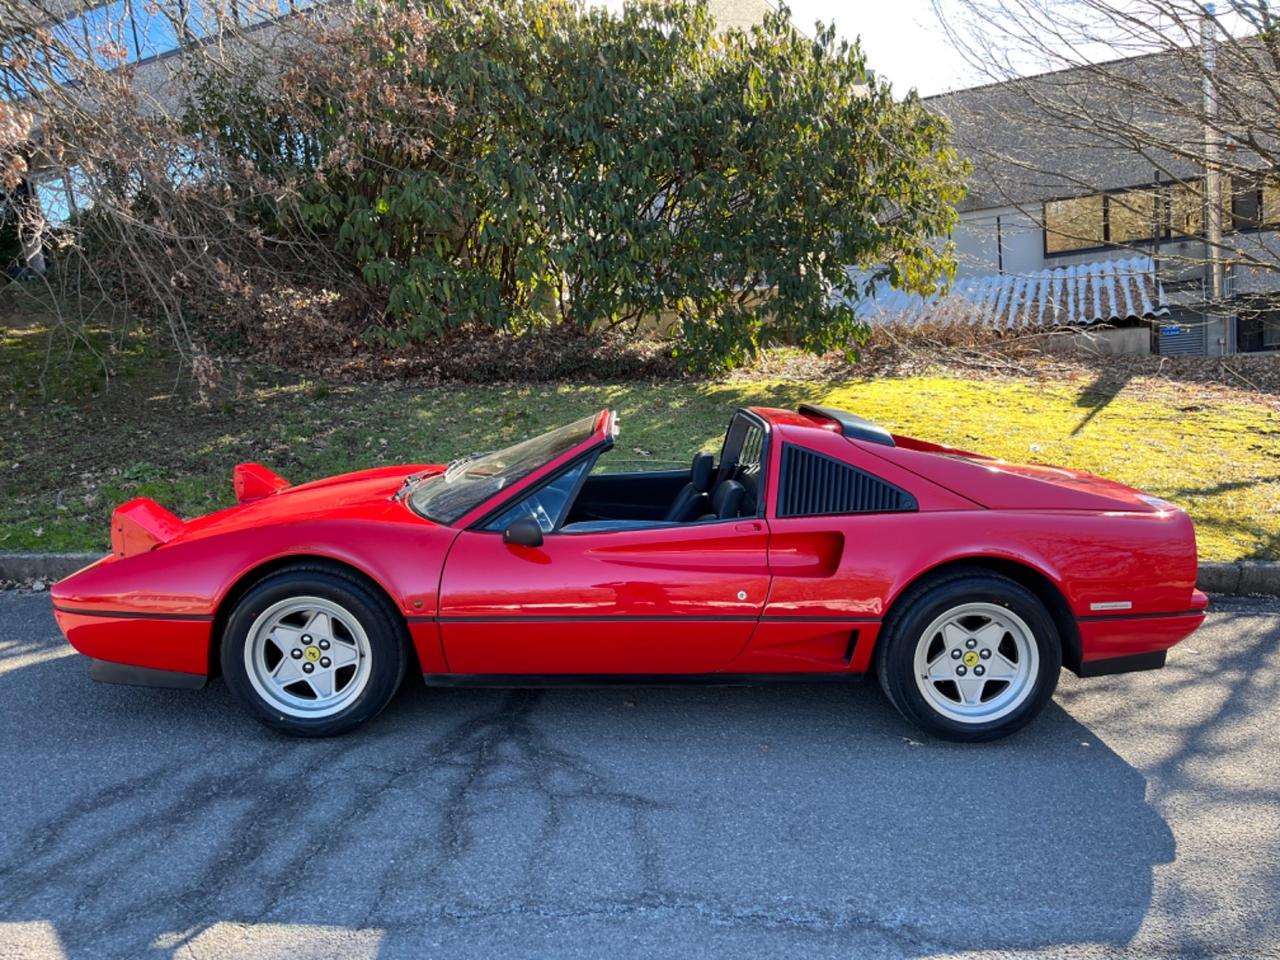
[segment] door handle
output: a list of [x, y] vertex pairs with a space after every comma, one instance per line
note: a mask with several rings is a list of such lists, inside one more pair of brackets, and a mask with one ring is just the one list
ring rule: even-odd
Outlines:
[[734, 529], [738, 532], [761, 532], [763, 529], [763, 524], [759, 521], [751, 521], [736, 524]]

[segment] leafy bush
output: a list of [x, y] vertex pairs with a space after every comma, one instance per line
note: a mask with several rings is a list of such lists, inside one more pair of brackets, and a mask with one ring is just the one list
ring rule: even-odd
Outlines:
[[[351, 4], [318, 4], [263, 31], [234, 28], [242, 0], [201, 0], [210, 35], [160, 64], [167, 82], [137, 82], [123, 46], [42, 30], [16, 35], [6, 68], [43, 118], [32, 149], [55, 163], [76, 164], [86, 197], [68, 230], [78, 240], [62, 274], [163, 326], [198, 372], [212, 369], [210, 347], [253, 342], [305, 290], [336, 316], [358, 318], [360, 343], [374, 342], [382, 356], [406, 346], [553, 332], [571, 337], [669, 338], [680, 363], [691, 369], [734, 365], [777, 342], [812, 351], [853, 350], [866, 333], [851, 308], [875, 281], [925, 293], [949, 278], [954, 263], [947, 243], [963, 172], [943, 121], [868, 72], [862, 51], [821, 26], [811, 38], [795, 30], [784, 7], [753, 28], [718, 34], [703, 2], [640, 0], [615, 12], [566, 0], [358, 0]], [[16, 149], [0, 144], [0, 165]]]
[[951, 275], [950, 250], [934, 241], [952, 225], [961, 165], [947, 144], [946, 125], [913, 98], [901, 101], [867, 71], [862, 53], [823, 27], [812, 39], [795, 30], [784, 7], [757, 27], [718, 36], [703, 3], [632, 3], [619, 14], [556, 0], [502, 0], [478, 5], [450, 0], [412, 0], [400, 4], [363, 3], [349, 19], [327, 22], [292, 57], [276, 87], [251, 74], [232, 95], [214, 83], [195, 98], [187, 122], [220, 152], [240, 158], [262, 178], [283, 180], [288, 188], [254, 193], [298, 198], [293, 208], [256, 212], [264, 230], [319, 232], [372, 290], [385, 297], [387, 322], [377, 333], [389, 345], [473, 327], [517, 333], [558, 324], [583, 332], [611, 326], [671, 330], [687, 362], [701, 366], [738, 363], [769, 342], [787, 342], [815, 351], [851, 348], [864, 334], [850, 307], [872, 279], [926, 292]]

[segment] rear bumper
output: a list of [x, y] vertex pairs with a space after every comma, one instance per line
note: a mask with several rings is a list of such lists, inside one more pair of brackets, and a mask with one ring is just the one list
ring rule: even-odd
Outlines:
[[160, 671], [207, 677], [209, 670], [210, 639], [213, 625], [211, 617], [176, 618], [152, 615], [67, 609], [55, 606], [54, 612], [58, 625], [74, 649], [95, 660], [153, 671]]
[[1168, 649], [1187, 637], [1203, 623], [1205, 616], [1203, 608], [1174, 613], [1126, 617], [1084, 618], [1077, 621], [1081, 643], [1081, 662], [1076, 674], [1085, 677], [1159, 668], [1164, 665]]

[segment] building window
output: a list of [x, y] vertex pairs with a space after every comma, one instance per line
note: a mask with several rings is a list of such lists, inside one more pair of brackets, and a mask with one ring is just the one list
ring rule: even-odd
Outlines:
[[1137, 189], [1106, 196], [1107, 240], [1115, 244], [1128, 244], [1151, 241], [1157, 232], [1159, 219], [1158, 194], [1157, 189]]
[[1097, 194], [1046, 202], [1044, 206], [1045, 248], [1047, 254], [1059, 254], [1095, 249], [1111, 245], [1124, 245], [1150, 241], [1156, 233], [1159, 211], [1157, 188], [1139, 188], [1105, 194]]
[[1269, 225], [1280, 224], [1280, 180], [1266, 178], [1262, 182], [1260, 204], [1262, 222]]
[[52, 226], [64, 225], [71, 218], [72, 212], [70, 195], [65, 181], [60, 177], [45, 179], [36, 184], [36, 191], [39, 198], [41, 211], [47, 223]]
[[[172, 52], [184, 44], [193, 43], [216, 34], [223, 26], [249, 26], [270, 21], [314, 6], [316, 0], [182, 0], [166, 3], [155, 0], [111, 0], [102, 4], [80, 4], [89, 10], [53, 24], [47, 34], [26, 34], [0, 46], [0, 99], [14, 100], [29, 96], [51, 85], [75, 81], [81, 60], [91, 60], [101, 68], [110, 69]], [[32, 63], [21, 71], [9, 66], [21, 51]]]
[[[1160, 240], [1198, 239], [1204, 236], [1204, 189], [1200, 181], [1187, 181], [1051, 201], [1044, 203], [1044, 234], [1046, 255], [1062, 254], [1115, 246], [1135, 245]], [[1280, 179], [1258, 176], [1233, 176], [1222, 198], [1224, 231], [1238, 231], [1280, 227]]]
[[1044, 204], [1045, 242], [1046, 252], [1050, 254], [1071, 252], [1103, 246], [1106, 242], [1105, 227], [1104, 196], [1100, 195], [1090, 195], [1068, 199], [1049, 201]]
[[1280, 304], [1271, 298], [1257, 298], [1243, 306], [1238, 315], [1236, 326], [1237, 350], [1242, 352], [1269, 351], [1280, 349]]
[[1226, 201], [1229, 206], [1230, 217], [1228, 221], [1232, 230], [1258, 229], [1263, 225], [1262, 210], [1262, 184], [1257, 178], [1247, 177], [1233, 177], [1231, 195]]
[[1232, 178], [1232, 194], [1230, 200], [1230, 223], [1233, 230], [1273, 228], [1280, 225], [1280, 180], [1258, 174], [1250, 176], [1237, 176]]
[[1204, 206], [1203, 193], [1199, 183], [1175, 183], [1166, 188], [1166, 204], [1168, 215], [1168, 236], [1172, 238], [1187, 237], [1193, 238], [1202, 236], [1204, 223]]

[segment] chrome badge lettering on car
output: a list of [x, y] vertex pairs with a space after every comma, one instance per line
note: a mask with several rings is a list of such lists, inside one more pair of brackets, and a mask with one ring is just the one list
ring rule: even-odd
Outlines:
[[1132, 601], [1109, 601], [1105, 602], [1095, 602], [1090, 604], [1091, 611], [1107, 611], [1130, 610], [1132, 607]]

